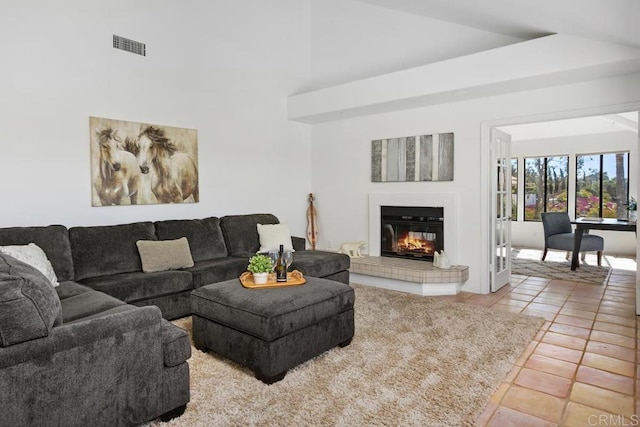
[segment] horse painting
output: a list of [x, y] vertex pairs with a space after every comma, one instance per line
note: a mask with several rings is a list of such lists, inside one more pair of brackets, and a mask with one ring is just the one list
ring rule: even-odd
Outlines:
[[98, 138], [99, 154], [99, 179], [96, 185], [96, 190], [102, 206], [115, 205], [121, 205], [128, 198], [130, 204], [137, 204], [137, 199], [140, 182], [140, 173], [136, 157], [132, 154], [121, 149], [122, 143], [115, 130], [109, 128], [96, 132]]
[[179, 151], [173, 142], [166, 136], [163, 129], [148, 125], [139, 135], [134, 145], [132, 140], [127, 141], [127, 149], [136, 154], [140, 172], [144, 174], [148, 174], [151, 190], [159, 203], [181, 203], [192, 197], [195, 202], [199, 201], [198, 173], [196, 163], [189, 154]]

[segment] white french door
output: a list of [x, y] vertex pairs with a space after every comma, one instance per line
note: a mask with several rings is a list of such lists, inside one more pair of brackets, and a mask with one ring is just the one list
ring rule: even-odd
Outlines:
[[511, 267], [511, 176], [510, 135], [492, 127], [491, 132], [491, 158], [492, 162], [491, 175], [492, 188], [490, 206], [491, 215], [489, 240], [490, 244], [490, 287], [492, 292], [497, 291], [510, 281]]

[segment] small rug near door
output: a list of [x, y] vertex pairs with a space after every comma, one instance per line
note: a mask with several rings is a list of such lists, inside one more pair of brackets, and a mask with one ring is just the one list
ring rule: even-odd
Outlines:
[[526, 276], [530, 276], [562, 280], [577, 281], [601, 285], [606, 281], [611, 270], [604, 257], [602, 260], [602, 266], [597, 266], [595, 255], [588, 254], [585, 263], [581, 261], [578, 269], [571, 271], [571, 259], [565, 260], [566, 252], [554, 251], [549, 251], [545, 261], [541, 261], [542, 251], [535, 249], [512, 249], [511, 265], [511, 273]]
[[[282, 381], [267, 386], [257, 380], [250, 371], [212, 353], [203, 353], [193, 348], [190, 360], [191, 400], [184, 415], [171, 421], [167, 426], [397, 426], [472, 426], [517, 359], [544, 323], [544, 319], [365, 286], [353, 285], [355, 292], [355, 335], [351, 344], [343, 348], [335, 348], [289, 371]], [[191, 318], [185, 318], [173, 322], [187, 330], [191, 330]], [[160, 425], [156, 420], [151, 426]]]

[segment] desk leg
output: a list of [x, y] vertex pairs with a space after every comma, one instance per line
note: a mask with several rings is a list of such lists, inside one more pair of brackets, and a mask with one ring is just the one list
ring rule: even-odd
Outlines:
[[574, 249], [572, 255], [571, 270], [575, 270], [578, 266], [579, 260], [579, 251], [583, 235], [583, 228], [576, 228], [574, 236]]

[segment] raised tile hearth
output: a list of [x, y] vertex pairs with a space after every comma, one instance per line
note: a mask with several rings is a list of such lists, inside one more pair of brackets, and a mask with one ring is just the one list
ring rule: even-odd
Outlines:
[[444, 295], [454, 295], [460, 292], [462, 286], [468, 279], [469, 275], [468, 266], [454, 265], [448, 270], [434, 267], [433, 263], [429, 262], [386, 257], [364, 256], [363, 258], [351, 258], [350, 278], [351, 282], [360, 284], [373, 286], [427, 296]]

